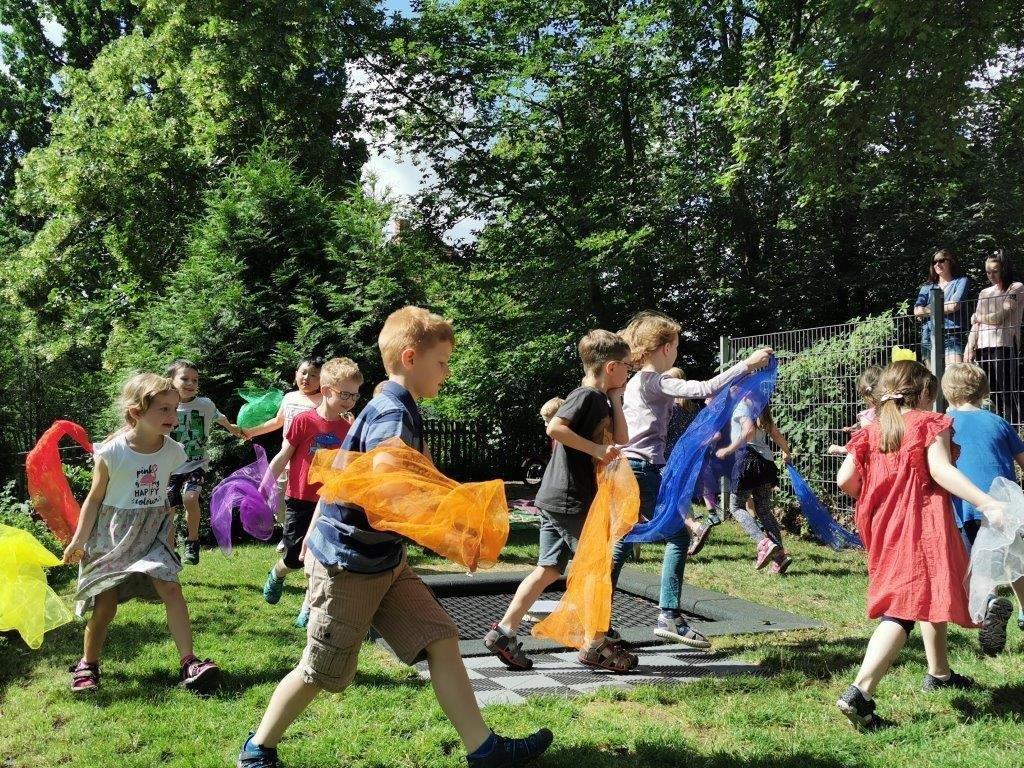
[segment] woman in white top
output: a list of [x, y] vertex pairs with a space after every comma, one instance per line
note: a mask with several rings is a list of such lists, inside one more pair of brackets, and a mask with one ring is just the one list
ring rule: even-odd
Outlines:
[[1014, 425], [1020, 425], [1022, 421], [1018, 348], [1022, 315], [1024, 311], [1024, 284], [1013, 280], [1012, 264], [1000, 249], [985, 262], [985, 271], [991, 285], [980, 292], [977, 307], [971, 319], [971, 328], [965, 355], [967, 362], [977, 362], [985, 371], [989, 380], [993, 405], [996, 411]]

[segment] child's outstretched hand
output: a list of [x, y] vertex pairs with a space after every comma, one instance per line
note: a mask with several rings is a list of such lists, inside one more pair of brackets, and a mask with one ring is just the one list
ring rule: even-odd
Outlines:
[[765, 347], [758, 350], [752, 354], [744, 361], [749, 371], [755, 371], [766, 366], [774, 353], [774, 350], [770, 347]]

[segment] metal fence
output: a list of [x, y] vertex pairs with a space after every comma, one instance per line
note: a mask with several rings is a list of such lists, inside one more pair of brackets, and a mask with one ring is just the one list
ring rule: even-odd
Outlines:
[[[859, 376], [869, 365], [887, 366], [896, 345], [911, 351], [941, 379], [947, 364], [970, 357], [987, 372], [992, 393], [985, 405], [1011, 423], [1019, 432], [1022, 426], [1022, 388], [1020, 338], [1021, 311], [1012, 299], [971, 300], [944, 306], [942, 291], [934, 289], [926, 314], [887, 314], [843, 324], [721, 339], [720, 358], [724, 369], [755, 348], [767, 345], [777, 350], [779, 361], [778, 385], [771, 401], [774, 415], [784, 436], [794, 445], [796, 467], [842, 523], [851, 523], [854, 501], [838, 490], [835, 478], [844, 456], [829, 454], [829, 445], [844, 445], [857, 422], [857, 414], [866, 407], [859, 399], [855, 388]], [[946, 404], [940, 393], [934, 409], [945, 412]], [[927, 322], [931, 315], [946, 320], [940, 324]], [[788, 493], [788, 481], [783, 473], [782, 492]]]

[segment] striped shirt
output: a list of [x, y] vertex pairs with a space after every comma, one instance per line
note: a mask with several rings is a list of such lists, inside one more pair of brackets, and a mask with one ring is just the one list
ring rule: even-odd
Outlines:
[[[392, 569], [399, 564], [403, 556], [404, 540], [393, 533], [374, 530], [369, 524], [362, 508], [354, 505], [321, 502], [321, 515], [309, 539], [308, 549], [324, 566], [335, 566], [359, 573], [377, 573]], [[381, 393], [369, 402], [352, 425], [342, 446], [344, 450], [367, 452], [386, 440], [397, 437], [417, 450], [423, 451], [423, 424], [419, 408], [407, 389], [389, 380]]]

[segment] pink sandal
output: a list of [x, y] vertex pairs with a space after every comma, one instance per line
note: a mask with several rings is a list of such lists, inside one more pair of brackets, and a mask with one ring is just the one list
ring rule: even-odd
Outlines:
[[97, 690], [99, 686], [100, 678], [100, 674], [99, 663], [88, 663], [82, 660], [68, 669], [72, 674], [71, 691], [75, 693], [90, 692]]

